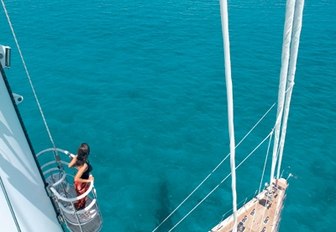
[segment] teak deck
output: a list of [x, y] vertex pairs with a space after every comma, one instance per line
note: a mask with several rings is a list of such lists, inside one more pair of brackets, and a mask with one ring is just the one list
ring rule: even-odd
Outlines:
[[[237, 232], [273, 232], [278, 230], [278, 224], [280, 220], [281, 212], [283, 206], [283, 202], [285, 197], [285, 193], [288, 185], [286, 179], [280, 178], [282, 179], [276, 179], [260, 193], [255, 197], [243, 206], [237, 211]], [[233, 216], [231, 215], [212, 229], [211, 232], [228, 232], [232, 231], [233, 225]]]

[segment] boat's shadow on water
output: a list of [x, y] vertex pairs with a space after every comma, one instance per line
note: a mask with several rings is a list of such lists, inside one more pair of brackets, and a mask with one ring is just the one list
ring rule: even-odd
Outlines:
[[[168, 185], [166, 180], [163, 180], [159, 185], [158, 198], [159, 207], [156, 211], [155, 216], [155, 226], [158, 226], [161, 222], [167, 218], [167, 217], [172, 211], [173, 210], [170, 204], [169, 194], [169, 190]], [[172, 220], [170, 216], [156, 231], [161, 232], [165, 232], [170, 230], [174, 225]]]

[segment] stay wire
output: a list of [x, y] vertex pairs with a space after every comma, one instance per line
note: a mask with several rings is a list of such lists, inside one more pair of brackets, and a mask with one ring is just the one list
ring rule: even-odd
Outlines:
[[[218, 189], [220, 185], [224, 183], [231, 175], [231, 173], [230, 173], [216, 186], [197, 204], [181, 219], [171, 228], [168, 232], [172, 231], [174, 229], [198, 207], [201, 204], [216, 190]], [[236, 167], [235, 169], [237, 170], [247, 159], [251, 157], [251, 156], [272, 134], [274, 132], [271, 132], [246, 156]]]
[[[168, 215], [159, 225], [152, 230], [152, 232], [154, 232], [158, 230], [162, 225], [165, 222], [185, 203], [204, 183], [205, 182], [209, 179], [212, 174], [217, 170], [230, 155], [230, 153], [226, 155], [212, 171], [203, 179], [185, 199]], [[264, 114], [254, 125], [245, 135], [237, 144], [235, 148], [239, 148], [238, 147], [252, 132], [260, 123], [268, 114], [274, 107], [276, 104], [277, 103], [273, 103], [271, 106]]]
[[268, 148], [267, 146], [267, 151], [264, 163], [262, 175], [260, 181], [258, 192], [258, 195], [261, 191], [261, 188], [265, 172], [268, 158], [269, 153], [272, 140], [272, 138], [274, 131], [274, 127], [272, 131], [271, 130], [271, 135], [269, 139]]
[[[24, 58], [19, 44], [12, 24], [5, 4], [3, 0], [1, 0], [2, 5], [8, 22], [10, 28], [15, 42], [17, 48], [23, 65], [25, 72], [29, 82], [31, 88], [37, 105], [43, 121], [45, 127], [49, 137], [50, 141], [51, 142], [54, 149], [56, 150], [56, 146], [52, 136], [48, 125], [41, 106], [38, 99], [36, 92], [31, 79], [30, 74], [29, 72]], [[55, 159], [58, 160], [58, 156], [57, 154], [53, 154], [55, 155]]]

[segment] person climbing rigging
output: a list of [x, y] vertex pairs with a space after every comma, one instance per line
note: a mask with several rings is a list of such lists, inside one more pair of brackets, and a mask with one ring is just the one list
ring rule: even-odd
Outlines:
[[[92, 171], [92, 167], [88, 161], [88, 157], [90, 152], [90, 148], [88, 144], [86, 143], [82, 143], [78, 149], [77, 154], [77, 155], [73, 157], [68, 166], [70, 167], [74, 167], [78, 170], [74, 178], [74, 184], [77, 195], [78, 196], [79, 196], [86, 192], [94, 178], [90, 173]], [[80, 210], [85, 208], [87, 197], [84, 197], [76, 202], [74, 205], [77, 210]]]

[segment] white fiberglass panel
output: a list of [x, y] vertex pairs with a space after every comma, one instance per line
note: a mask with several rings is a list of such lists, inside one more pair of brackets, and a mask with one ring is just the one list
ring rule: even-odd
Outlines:
[[[4, 218], [0, 216], [1, 232], [4, 226], [9, 226], [4, 231], [8, 232], [17, 231], [16, 226], [13, 228], [12, 222], [17, 221], [21, 231], [34, 232], [46, 231], [51, 232], [63, 230], [58, 221], [53, 207], [51, 201], [48, 197], [44, 188], [44, 184], [24, 133], [2, 76], [0, 73], [0, 174], [3, 184], [3, 188], [0, 188], [0, 207], [1, 215], [7, 215]], [[12, 217], [12, 221], [7, 221], [7, 217]], [[13, 211], [11, 211], [8, 205], [11, 205]], [[6, 200], [7, 195], [9, 202]]]
[[15, 219], [13, 218], [11, 213], [10, 206], [7, 201], [6, 196], [5, 190], [1, 188], [0, 191], [0, 219], [1, 229], [4, 231], [17, 231], [17, 227], [15, 223]]

